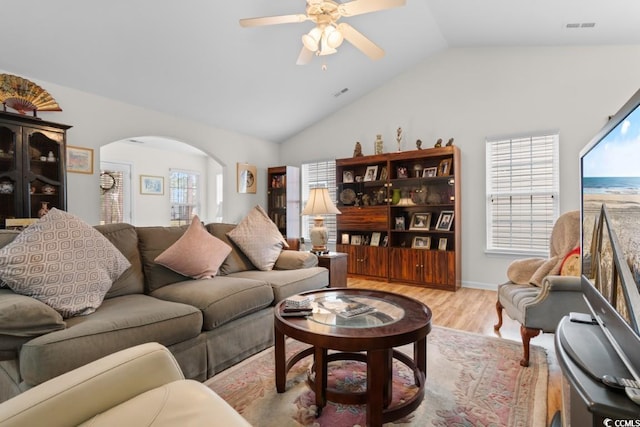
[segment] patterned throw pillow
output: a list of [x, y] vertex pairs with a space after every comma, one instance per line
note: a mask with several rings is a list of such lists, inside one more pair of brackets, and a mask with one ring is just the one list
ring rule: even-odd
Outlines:
[[289, 247], [287, 243], [280, 232], [277, 227], [262, 208], [258, 204], [233, 230], [226, 234], [243, 252], [259, 270], [267, 271], [273, 269], [275, 263], [283, 248]]
[[191, 224], [185, 233], [172, 245], [160, 254], [154, 261], [180, 274], [197, 279], [210, 278], [216, 275], [220, 266], [232, 250], [230, 246], [209, 233], [201, 222], [198, 216], [194, 216]]
[[55, 309], [65, 318], [93, 313], [100, 305], [113, 282], [131, 265], [122, 253], [99, 232], [79, 218], [66, 212], [53, 208], [46, 215], [20, 233], [12, 242], [0, 249], [0, 278], [16, 293], [33, 297]]

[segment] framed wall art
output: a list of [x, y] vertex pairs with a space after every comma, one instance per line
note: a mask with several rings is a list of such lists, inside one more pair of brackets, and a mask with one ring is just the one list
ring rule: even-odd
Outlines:
[[94, 153], [93, 149], [73, 146], [66, 146], [66, 167], [68, 172], [76, 173], [93, 174], [93, 155]]
[[158, 176], [140, 175], [140, 194], [145, 195], [164, 195], [164, 177]]
[[237, 163], [237, 188], [238, 193], [255, 194], [257, 187], [257, 169], [255, 165], [251, 165], [246, 163]]

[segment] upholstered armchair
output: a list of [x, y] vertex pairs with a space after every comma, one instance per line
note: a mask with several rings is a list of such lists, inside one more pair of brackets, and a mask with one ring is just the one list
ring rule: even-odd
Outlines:
[[580, 227], [579, 211], [571, 211], [560, 216], [554, 225], [550, 240], [550, 255], [549, 259], [537, 258], [530, 258], [513, 261], [509, 266], [507, 272], [508, 282], [498, 286], [498, 299], [496, 305], [498, 321], [494, 328], [497, 332], [503, 324], [502, 314], [503, 308], [509, 317], [519, 322], [524, 354], [520, 362], [522, 366], [529, 366], [529, 350], [530, 340], [541, 332], [554, 333], [561, 318], [571, 312], [589, 312], [582, 294], [579, 276], [575, 275], [579, 270], [575, 264], [579, 259], [577, 249], [579, 245]]

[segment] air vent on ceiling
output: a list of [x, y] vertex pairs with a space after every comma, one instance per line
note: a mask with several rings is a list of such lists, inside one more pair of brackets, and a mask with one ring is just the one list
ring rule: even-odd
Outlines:
[[347, 88], [343, 88], [343, 89], [335, 93], [334, 92], [334, 97], [338, 97], [345, 93], [350, 89]]
[[577, 22], [572, 22], [574, 23], [568, 23], [564, 26], [568, 29], [590, 28], [594, 28], [596, 24], [594, 23], [596, 22], [585, 22], [581, 23]]

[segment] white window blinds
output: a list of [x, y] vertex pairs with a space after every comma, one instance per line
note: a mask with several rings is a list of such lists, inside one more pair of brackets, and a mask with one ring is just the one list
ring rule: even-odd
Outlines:
[[176, 226], [182, 225], [190, 223], [194, 215], [199, 214], [200, 198], [200, 175], [194, 172], [179, 170], [170, 170], [169, 186], [170, 190], [171, 216], [170, 224]]
[[[301, 197], [302, 202], [301, 209], [303, 209], [307, 202], [309, 197], [310, 188], [321, 187], [326, 187], [334, 203], [336, 202], [336, 175], [335, 160], [328, 160], [319, 162], [302, 164], [301, 171], [302, 178]], [[324, 224], [327, 229], [329, 243], [336, 243], [336, 215], [324, 215]], [[301, 234], [308, 242], [309, 239], [309, 232], [313, 225], [313, 217], [307, 215], [302, 217], [301, 226], [302, 227]]]
[[487, 181], [486, 185], [487, 199], [487, 252], [515, 253], [548, 254], [550, 233], [559, 213], [559, 190], [558, 133], [548, 132], [540, 135], [509, 138], [491, 138], [486, 140]]

